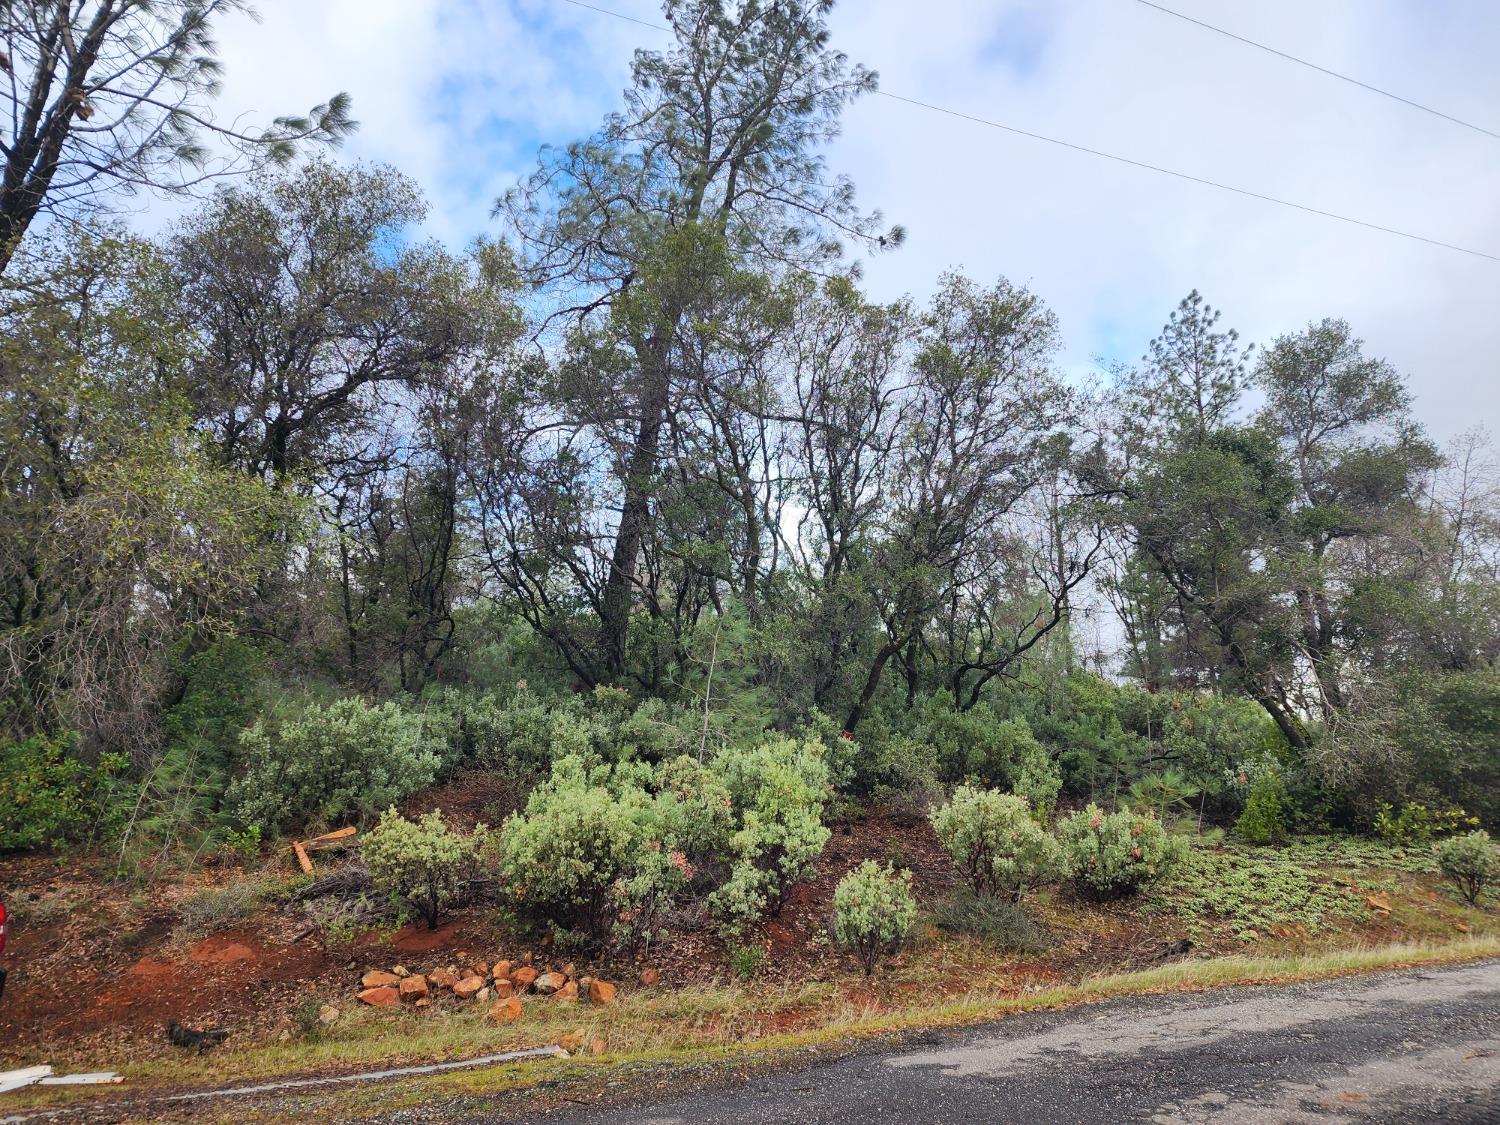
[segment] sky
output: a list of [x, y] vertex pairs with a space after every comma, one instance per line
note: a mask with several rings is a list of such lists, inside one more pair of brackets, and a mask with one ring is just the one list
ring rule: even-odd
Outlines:
[[[1500, 264], [1127, 167], [881, 97], [864, 98], [850, 109], [828, 163], [855, 179], [862, 204], [907, 227], [907, 245], [864, 263], [872, 297], [926, 296], [943, 270], [955, 267], [984, 282], [1002, 275], [1037, 292], [1058, 315], [1066, 345], [1059, 362], [1077, 378], [1112, 362], [1135, 362], [1182, 296], [1196, 287], [1248, 341], [1265, 343], [1325, 317], [1339, 317], [1409, 377], [1418, 417], [1443, 441], [1478, 424], [1500, 432]], [[1126, 0], [842, 0], [831, 17], [833, 45], [879, 72], [884, 91], [1500, 256], [1500, 140], [1401, 105]], [[489, 213], [496, 197], [533, 166], [538, 147], [587, 135], [619, 101], [634, 48], [664, 44], [663, 33], [557, 0], [256, 0], [261, 20], [225, 19], [218, 32], [226, 72], [219, 116], [266, 119], [348, 91], [361, 126], [341, 158], [388, 162], [419, 181], [430, 200], [429, 233], [456, 248], [497, 228]], [[1169, 7], [1500, 132], [1500, 5], [1490, 0], [1258, 0], [1161, 0]], [[596, 0], [601, 7], [659, 23], [652, 0]]]

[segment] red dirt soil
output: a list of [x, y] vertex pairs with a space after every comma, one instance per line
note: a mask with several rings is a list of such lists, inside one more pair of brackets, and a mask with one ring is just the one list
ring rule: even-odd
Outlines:
[[[576, 961], [582, 970], [631, 981], [640, 967], [656, 968], [667, 987], [726, 978], [727, 952], [711, 923], [679, 929], [637, 963], [590, 964], [587, 958], [505, 930], [495, 911], [466, 909], [434, 932], [411, 926], [386, 934], [372, 932], [326, 949], [319, 938], [306, 936], [308, 919], [299, 905], [259, 907], [249, 920], [195, 942], [172, 939], [181, 898], [237, 874], [220, 870], [157, 886], [147, 897], [118, 884], [101, 882], [83, 861], [23, 856], [0, 865], [0, 895], [19, 900], [18, 889], [67, 901], [65, 910], [21, 909], [6, 960], [13, 970], [0, 1010], [0, 1063], [47, 1061], [94, 1047], [123, 1055], [169, 1051], [162, 1028], [173, 1018], [194, 1027], [227, 1026], [239, 1042], [271, 1037], [292, 1026], [292, 1014], [310, 998], [348, 998], [365, 968], [405, 964], [417, 971], [453, 961], [460, 950], [494, 959], [532, 957], [539, 966]], [[866, 858], [910, 868], [918, 900], [931, 903], [951, 891], [957, 881], [952, 865], [925, 819], [875, 807], [858, 819], [832, 826], [832, 835], [809, 880], [795, 887], [783, 911], [748, 939], [766, 950], [766, 967], [777, 979], [815, 981], [846, 977], [850, 966], [827, 939], [833, 886]], [[980, 987], [1010, 991], [1057, 978], [1053, 963], [1118, 965], [1130, 961], [1133, 946], [1165, 936], [1170, 923], [1162, 919], [1122, 936], [1060, 940], [1057, 955], [1009, 965], [1001, 977]], [[486, 818], [503, 796], [495, 789], [460, 783], [451, 791], [433, 791], [413, 804], [448, 807], [454, 821]], [[848, 984], [846, 1000], [879, 1007], [883, 985]], [[979, 984], [959, 965], [942, 991], [957, 995]], [[799, 1025], [800, 1013], [779, 1013], [774, 1031]], [[347, 860], [318, 857], [320, 873]], [[885, 1001], [899, 999], [893, 986]]]
[[[0, 1043], [8, 1044], [0, 1058], [20, 1050], [29, 1055], [53, 1042], [66, 1041], [71, 1047], [98, 1038], [157, 1036], [171, 1019], [195, 1026], [233, 1025], [256, 1013], [278, 1008], [331, 967], [322, 949], [310, 943], [277, 945], [260, 934], [243, 930], [214, 935], [176, 954], [164, 949], [129, 962], [101, 944], [86, 959], [62, 961], [43, 952], [63, 937], [56, 930], [22, 931], [10, 954], [17, 970], [0, 1006]], [[111, 972], [112, 966], [124, 964], [124, 970]]]

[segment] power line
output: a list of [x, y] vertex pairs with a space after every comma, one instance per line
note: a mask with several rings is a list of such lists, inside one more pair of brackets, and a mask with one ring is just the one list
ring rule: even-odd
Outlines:
[[1318, 216], [1494, 261], [1500, 262], [1500, 256], [1318, 208], [1142, 161], [1026, 130], [923, 101], [884, 91], [877, 91], [885, 97], [940, 113], [1104, 159]]
[[1500, 141], [1499, 133], [1379, 87], [1198, 19], [1150, 0], [1136, 0], [1136, 2], [1162, 13], [1305, 67], [1460, 126]]
[[[1184, 172], [1006, 124], [943, 106], [883, 90], [876, 90], [878, 96], [1073, 151], [1324, 218], [1500, 263], [1500, 255], [1494, 254], [1349, 216]], [[568, 4], [656, 30], [670, 32], [670, 28], [580, 0], [562, 0]]]

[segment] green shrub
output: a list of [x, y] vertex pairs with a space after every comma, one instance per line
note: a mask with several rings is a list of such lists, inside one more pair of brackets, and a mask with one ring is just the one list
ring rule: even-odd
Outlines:
[[1500, 875], [1500, 858], [1488, 833], [1482, 829], [1467, 834], [1450, 837], [1439, 846], [1437, 855], [1439, 868], [1444, 875], [1454, 882], [1468, 902], [1475, 905], [1487, 886]]
[[1051, 944], [1046, 932], [1017, 904], [966, 888], [955, 893], [938, 904], [933, 913], [934, 922], [942, 929], [976, 938], [998, 951], [1034, 955], [1045, 953]]
[[1056, 833], [1062, 852], [1065, 869], [1081, 892], [1102, 899], [1132, 894], [1169, 871], [1181, 855], [1185, 845], [1168, 835], [1156, 817], [1123, 810], [1106, 816], [1094, 803], [1060, 821]]
[[499, 860], [501, 876], [517, 912], [532, 921], [574, 933], [595, 946], [606, 943], [620, 907], [613, 888], [634, 874], [637, 860], [650, 838], [643, 793], [638, 800], [620, 800], [606, 788], [574, 782], [559, 784], [555, 780], [532, 794], [524, 813], [509, 817], [502, 829]]
[[[363, 840], [361, 852], [375, 888], [410, 905], [426, 922], [429, 929], [436, 929], [440, 912], [457, 900], [464, 873], [474, 862], [476, 841], [452, 831], [444, 822], [441, 811], [432, 811], [415, 820], [408, 820], [390, 807]], [[483, 827], [476, 834], [483, 838]]]
[[237, 637], [222, 638], [186, 661], [182, 667], [183, 690], [179, 701], [162, 714], [167, 750], [151, 774], [151, 794], [159, 808], [151, 811], [177, 823], [146, 826], [142, 829], [169, 838], [189, 833], [195, 828], [211, 827], [235, 767], [242, 733], [265, 705], [269, 688], [262, 654]]
[[606, 762], [593, 752], [558, 758], [548, 781], [533, 792], [524, 812], [507, 820], [495, 856], [517, 914], [590, 945], [639, 950], [659, 933], [667, 910], [688, 891], [709, 894], [709, 902], [731, 932], [780, 905], [791, 886], [806, 875], [829, 835], [820, 818], [828, 793], [827, 767], [820, 743], [783, 738], [719, 752], [706, 765], [682, 755], [656, 766], [633, 760]]
[[1044, 811], [1052, 807], [1062, 784], [1061, 771], [1024, 720], [1002, 717], [986, 703], [965, 711], [955, 710], [948, 696], [934, 696], [926, 702], [911, 735], [930, 744], [936, 752], [941, 780], [952, 783], [973, 779], [989, 786], [1013, 791]]
[[937, 836], [976, 892], [1004, 895], [1016, 903], [1038, 884], [1058, 878], [1061, 872], [1061, 853], [1057, 842], [1036, 821], [1027, 802], [1019, 796], [960, 785], [950, 802], [933, 812], [930, 819]]
[[117, 778], [126, 765], [123, 755], [103, 754], [91, 765], [76, 757], [77, 735], [71, 732], [51, 739], [38, 735], [25, 740], [0, 745], [0, 852], [59, 845], [114, 831], [117, 818], [116, 794]]
[[657, 808], [663, 835], [672, 839], [680, 850], [701, 867], [707, 867], [728, 854], [730, 837], [734, 829], [733, 799], [722, 779], [707, 767], [691, 757], [681, 756], [661, 763], [656, 772]]
[[915, 919], [916, 903], [910, 889], [912, 875], [908, 869], [897, 873], [888, 865], [883, 867], [867, 859], [856, 869], [845, 875], [836, 886], [834, 896], [834, 934], [839, 947], [856, 955], [866, 975], [871, 975], [879, 958], [898, 949], [905, 940]]
[[765, 949], [758, 945], [748, 944], [732, 948], [729, 952], [730, 967], [737, 977], [744, 980], [752, 979], [760, 970], [765, 960]]
[[548, 783], [534, 791], [524, 812], [505, 821], [495, 858], [516, 914], [547, 927], [560, 937], [594, 949], [610, 945], [625, 951], [638, 951], [659, 935], [666, 911], [694, 879], [698, 869], [678, 843], [676, 831], [702, 827], [703, 821], [688, 815], [674, 792], [650, 794], [641, 782], [653, 775], [649, 768], [592, 766], [576, 756], [560, 759]]
[[1244, 809], [1235, 824], [1235, 834], [1247, 843], [1263, 846], [1280, 843], [1286, 838], [1288, 829], [1280, 787], [1272, 784], [1261, 784], [1251, 790]]
[[936, 749], [923, 741], [902, 735], [897, 735], [872, 748], [864, 774], [868, 781], [868, 794], [876, 800], [895, 806], [899, 809], [925, 817], [932, 806], [942, 799], [942, 791], [938, 778], [938, 760]]
[[603, 756], [611, 744], [606, 720], [591, 712], [577, 698], [547, 699], [523, 687], [509, 693], [479, 693], [439, 688], [423, 696], [428, 724], [441, 746], [445, 769], [472, 765], [527, 780], [545, 775], [554, 761], [568, 755]]
[[1455, 807], [1434, 809], [1420, 802], [1409, 802], [1397, 810], [1388, 802], [1381, 802], [1374, 823], [1376, 834], [1388, 842], [1408, 847], [1425, 844], [1440, 835], [1449, 835], [1465, 828], [1478, 827], [1477, 819], [1466, 815], [1463, 810]]
[[251, 861], [259, 855], [262, 846], [261, 829], [254, 825], [242, 830], [225, 830], [222, 840], [224, 850], [242, 862]]
[[363, 822], [432, 782], [440, 765], [439, 746], [424, 730], [423, 718], [390, 702], [374, 707], [353, 696], [324, 706], [311, 705], [299, 715], [270, 723], [259, 719], [241, 737], [242, 773], [230, 784], [225, 801], [231, 820], [243, 826], [259, 826], [267, 836], [314, 826], [332, 826], [353, 820]]
[[737, 930], [761, 914], [778, 912], [792, 886], [810, 871], [831, 833], [822, 823], [822, 814], [830, 789], [821, 743], [774, 737], [751, 747], [724, 749], [710, 761], [711, 771], [721, 779], [731, 799], [736, 828], [728, 840], [732, 863], [729, 877], [710, 900], [729, 930]]

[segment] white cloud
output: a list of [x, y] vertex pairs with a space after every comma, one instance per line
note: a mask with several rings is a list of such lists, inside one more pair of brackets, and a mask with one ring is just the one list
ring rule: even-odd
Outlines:
[[[1322, 316], [1341, 316], [1411, 376], [1420, 415], [1442, 435], [1500, 415], [1499, 321], [1491, 314], [1500, 293], [1500, 265], [1140, 171], [877, 98], [854, 109], [836, 159], [855, 174], [864, 195], [912, 230], [907, 248], [869, 264], [868, 277], [878, 292], [921, 288], [935, 271], [958, 261], [978, 276], [1002, 273], [1031, 285], [1059, 311], [1073, 366], [1099, 351], [1131, 361], [1179, 298], [1196, 285], [1248, 339], [1264, 341]], [[1024, 70], [982, 59], [990, 28], [1036, 3], [985, 4], [930, 0], [918, 8], [892, 0], [866, 0], [835, 19], [841, 45], [882, 71], [882, 87], [1079, 143], [1500, 254], [1500, 143], [1122, 0], [1071, 0], [1053, 6], [1039, 61]], [[1500, 9], [1469, 4], [1462, 35], [1436, 35], [1410, 7], [1350, 3], [1310, 6], [1286, 0], [1254, 6], [1175, 0], [1183, 11], [1480, 119], [1500, 102], [1500, 79], [1483, 45], [1500, 32]]]
[[[1032, 286], [1059, 312], [1074, 369], [1098, 354], [1131, 361], [1182, 295], [1197, 286], [1248, 339], [1263, 341], [1323, 316], [1341, 316], [1411, 377], [1421, 416], [1444, 437], [1479, 421], [1499, 430], [1500, 266], [1077, 154], [881, 98], [854, 106], [830, 162], [855, 177], [862, 200], [910, 228], [907, 247], [868, 263], [867, 278], [877, 296], [926, 292], [941, 269], [959, 265], [981, 279], [1003, 274]], [[1500, 143], [1121, 0], [844, 0], [833, 16], [835, 45], [881, 71], [883, 88], [1076, 142], [1500, 254]], [[225, 23], [220, 35], [227, 69], [224, 112], [284, 113], [348, 89], [363, 127], [347, 153], [391, 162], [422, 182], [432, 202], [431, 232], [456, 246], [492, 226], [487, 212], [495, 196], [531, 166], [537, 141], [563, 143], [592, 129], [617, 100], [634, 46], [662, 41], [658, 33], [554, 0], [261, 0], [263, 24]], [[1500, 129], [1500, 77], [1487, 48], [1500, 36], [1500, 7], [1478, 0], [1435, 7], [1387, 0], [1271, 0], [1252, 6], [1221, 0], [1167, 0], [1183, 11]], [[660, 16], [650, 0], [601, 0], [602, 5], [650, 20]]]

